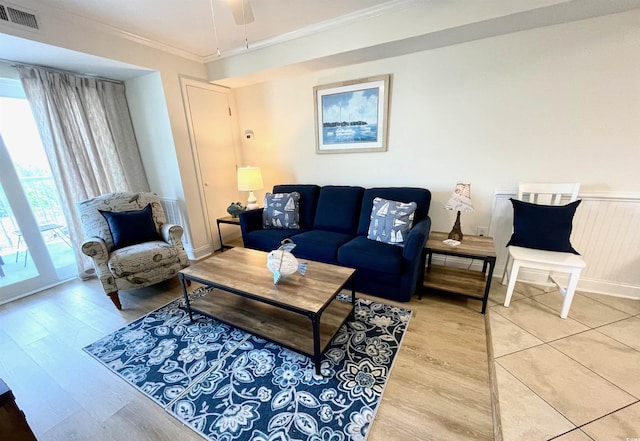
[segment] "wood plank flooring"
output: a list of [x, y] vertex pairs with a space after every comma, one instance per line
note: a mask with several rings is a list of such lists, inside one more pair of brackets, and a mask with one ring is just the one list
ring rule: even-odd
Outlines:
[[[118, 311], [101, 289], [97, 280], [69, 282], [35, 295], [0, 306], [0, 375], [14, 392], [17, 401], [39, 441], [91, 440], [95, 441], [134, 440], [203, 440], [200, 436], [177, 421], [153, 402], [83, 352], [81, 348], [182, 294], [177, 279], [146, 288], [120, 294], [124, 310]], [[410, 308], [414, 312], [367, 441], [414, 440], [489, 440], [494, 438], [484, 316], [479, 313], [481, 302], [445, 296], [430, 297], [396, 305]], [[379, 298], [367, 297], [384, 303], [394, 303]]]

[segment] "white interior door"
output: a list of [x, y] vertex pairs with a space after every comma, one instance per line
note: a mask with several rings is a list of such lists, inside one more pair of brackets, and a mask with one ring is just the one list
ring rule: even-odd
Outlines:
[[[231, 92], [227, 89], [206, 83], [183, 79], [183, 87], [194, 156], [197, 161], [202, 202], [206, 209], [211, 243], [214, 249], [219, 249], [221, 245], [219, 240], [216, 219], [228, 215], [226, 209], [231, 202], [241, 201], [240, 193], [237, 188], [236, 168], [239, 160], [236, 147], [235, 124], [231, 109]], [[221, 225], [224, 240], [239, 235], [238, 227], [227, 225]]]

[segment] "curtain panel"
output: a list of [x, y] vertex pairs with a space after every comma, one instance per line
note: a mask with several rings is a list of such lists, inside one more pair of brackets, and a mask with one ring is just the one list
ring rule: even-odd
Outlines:
[[87, 278], [93, 271], [92, 261], [79, 250], [84, 237], [75, 203], [103, 194], [119, 191], [150, 191], [134, 133], [123, 84], [114, 82], [27, 66], [16, 66], [17, 70], [36, 121], [60, 196], [81, 278]]

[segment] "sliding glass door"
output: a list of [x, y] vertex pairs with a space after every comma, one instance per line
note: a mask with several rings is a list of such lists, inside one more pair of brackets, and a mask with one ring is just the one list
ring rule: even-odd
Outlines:
[[75, 260], [67, 232], [66, 221], [59, 203], [59, 198], [41, 141], [27, 101], [19, 98], [0, 97], [0, 304], [56, 284], [76, 276], [77, 272]]

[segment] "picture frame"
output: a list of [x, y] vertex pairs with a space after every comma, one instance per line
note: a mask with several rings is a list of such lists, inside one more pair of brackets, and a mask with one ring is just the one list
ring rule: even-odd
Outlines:
[[316, 147], [316, 154], [364, 152], [387, 152], [388, 121], [389, 113], [389, 92], [390, 74], [376, 76], [318, 86], [314, 86], [314, 104]]

